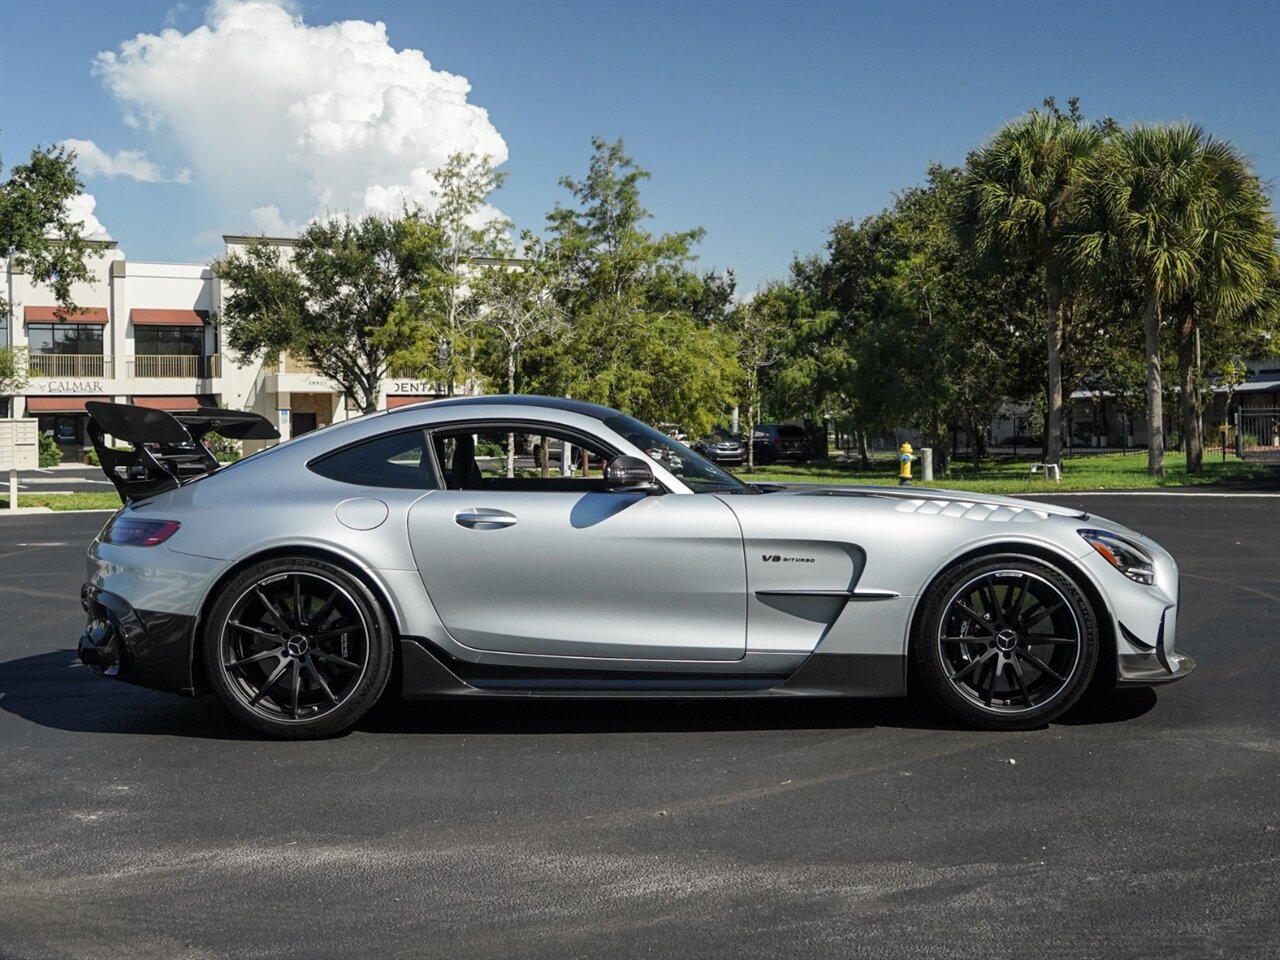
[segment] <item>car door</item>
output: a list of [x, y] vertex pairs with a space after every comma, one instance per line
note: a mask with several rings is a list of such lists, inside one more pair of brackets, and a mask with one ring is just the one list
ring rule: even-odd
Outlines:
[[[470, 441], [455, 445], [453, 465], [442, 464], [444, 474], [455, 476], [449, 488], [432, 492], [413, 505], [408, 518], [410, 544], [425, 586], [447, 630], [455, 641], [480, 651], [589, 658], [731, 661], [744, 657], [746, 644], [746, 577], [741, 531], [732, 511], [715, 496], [669, 493], [660, 495], [607, 490], [599, 466], [614, 451], [587, 444], [592, 456], [580, 458], [584, 438], [543, 426], [507, 425], [475, 429]], [[505, 450], [492, 451], [509, 437], [522, 449], [513, 476], [507, 476]], [[560, 464], [553, 471], [525, 454], [560, 449]], [[473, 449], [477, 465], [458, 465], [462, 447]], [[443, 434], [438, 432], [436, 450], [444, 453]]]

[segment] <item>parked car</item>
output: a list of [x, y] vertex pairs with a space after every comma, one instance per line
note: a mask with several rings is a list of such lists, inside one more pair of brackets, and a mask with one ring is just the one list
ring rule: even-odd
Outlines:
[[[363, 416], [308, 433], [223, 467], [209, 457], [206, 474], [192, 479], [151, 454], [144, 444], [192, 442], [204, 428], [254, 437], [271, 426], [250, 414], [186, 425], [156, 410], [90, 401], [91, 437], [101, 457], [106, 433], [134, 445], [146, 478], [107, 473], [126, 502], [89, 545], [80, 658], [96, 674], [190, 696], [212, 690], [235, 717], [266, 735], [295, 739], [330, 735], [351, 727], [387, 693], [413, 699], [568, 697], [898, 697], [914, 682], [962, 721], [994, 730], [1026, 730], [1044, 725], [1072, 707], [1096, 679], [1138, 687], [1178, 680], [1196, 665], [1176, 649], [1179, 569], [1170, 554], [1144, 535], [1070, 506], [940, 489], [749, 485], [631, 416], [580, 401], [530, 395], [452, 398]], [[472, 437], [487, 434], [564, 439], [605, 459], [604, 476], [516, 476], [476, 467]], [[647, 454], [670, 450], [680, 472]]]
[[659, 423], [655, 427], [669, 438], [685, 444], [688, 440], [688, 435], [679, 424], [671, 423]]
[[763, 423], [756, 425], [753, 434], [754, 459], [756, 463], [765, 464], [782, 460], [803, 461], [809, 458], [809, 446], [807, 434], [802, 427], [788, 424]]
[[742, 464], [746, 457], [746, 447], [744, 441], [723, 428], [718, 428], [709, 435], [703, 438], [692, 446], [695, 451], [717, 463]]

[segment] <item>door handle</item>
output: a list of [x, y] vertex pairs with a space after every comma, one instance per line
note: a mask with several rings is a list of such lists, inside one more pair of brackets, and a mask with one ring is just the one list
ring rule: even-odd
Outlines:
[[470, 529], [483, 530], [501, 529], [517, 524], [517, 518], [512, 514], [502, 510], [487, 508], [473, 508], [456, 513], [455, 522], [459, 525]]

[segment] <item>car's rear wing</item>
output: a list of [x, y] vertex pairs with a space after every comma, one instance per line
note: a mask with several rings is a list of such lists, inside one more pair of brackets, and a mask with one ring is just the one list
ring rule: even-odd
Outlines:
[[[279, 439], [279, 431], [263, 417], [255, 413], [204, 407], [191, 412], [170, 413], [134, 405], [92, 401], [84, 405], [90, 418], [88, 433], [103, 471], [115, 486], [124, 503], [128, 503], [174, 488], [189, 480], [218, 471], [220, 463], [202, 441], [211, 432], [232, 439]], [[132, 446], [129, 450], [117, 449], [105, 443], [107, 436]]]

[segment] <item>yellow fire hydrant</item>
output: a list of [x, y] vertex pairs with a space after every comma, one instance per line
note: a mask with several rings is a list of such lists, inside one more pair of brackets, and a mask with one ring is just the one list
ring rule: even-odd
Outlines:
[[913, 454], [913, 447], [908, 443], [904, 442], [900, 447], [898, 460], [900, 464], [899, 475], [899, 485], [910, 485], [912, 478], [912, 463], [916, 458]]

